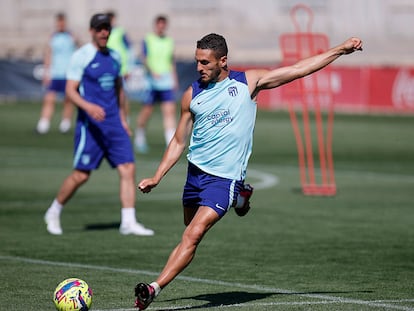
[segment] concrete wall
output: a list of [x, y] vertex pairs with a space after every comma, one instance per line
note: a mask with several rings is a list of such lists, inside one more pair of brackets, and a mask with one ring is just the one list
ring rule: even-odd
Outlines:
[[[84, 43], [89, 41], [88, 26], [90, 15], [110, 9], [117, 11], [119, 24], [126, 28], [136, 48], [146, 32], [151, 31], [154, 16], [160, 13], [167, 14], [170, 18], [170, 26], [169, 33], [176, 39], [176, 54], [179, 59], [193, 59], [195, 41], [210, 32], [218, 32], [226, 37], [230, 50], [229, 57], [231, 62], [241, 64], [274, 64], [281, 60], [278, 39], [281, 33], [295, 31], [289, 10], [299, 1], [280, 0], [96, 0], [0, 0], [0, 10], [3, 14], [0, 20], [0, 57], [23, 57], [38, 59], [42, 56], [43, 50], [54, 24], [54, 16], [57, 11], [63, 11], [67, 13], [70, 28]], [[312, 31], [328, 34], [332, 46], [351, 36], [360, 36], [365, 42], [364, 52], [355, 57], [345, 57], [340, 60], [341, 64], [358, 65], [364, 64], [399, 65], [414, 64], [414, 0], [304, 0], [300, 2], [309, 5], [314, 13]], [[307, 23], [307, 17], [300, 13], [297, 18], [301, 24]]]

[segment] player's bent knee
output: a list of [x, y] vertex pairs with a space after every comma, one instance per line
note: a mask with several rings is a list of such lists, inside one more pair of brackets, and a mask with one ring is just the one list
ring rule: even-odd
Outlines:
[[75, 170], [72, 175], [72, 177], [77, 184], [82, 184], [88, 181], [89, 177], [90, 177], [90, 173], [89, 171], [85, 171]]
[[183, 237], [183, 242], [187, 243], [191, 245], [198, 245], [201, 241], [203, 237], [206, 232], [206, 228], [200, 225], [191, 225], [193, 226], [188, 226], [184, 232]]

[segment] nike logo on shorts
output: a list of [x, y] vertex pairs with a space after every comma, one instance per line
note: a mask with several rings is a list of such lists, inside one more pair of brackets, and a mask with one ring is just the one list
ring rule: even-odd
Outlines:
[[217, 202], [215, 206], [217, 206], [215, 207], [224, 211], [226, 210], [226, 209], [222, 207], [221, 207]]

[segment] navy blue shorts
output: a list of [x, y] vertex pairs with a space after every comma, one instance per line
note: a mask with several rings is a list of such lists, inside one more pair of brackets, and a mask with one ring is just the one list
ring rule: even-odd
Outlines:
[[184, 189], [183, 196], [182, 198], [184, 207], [195, 208], [202, 206], [207, 206], [216, 211], [220, 218], [224, 216], [229, 209], [235, 204], [237, 197], [243, 186], [243, 181], [239, 181], [215, 176], [207, 173], [201, 170], [193, 164], [189, 162], [188, 166], [187, 179]]
[[174, 90], [162, 90], [164, 91], [156, 90], [151, 90], [148, 95], [148, 96], [143, 104], [144, 105], [152, 105], [159, 102], [174, 101], [175, 101], [175, 95]]
[[120, 123], [105, 127], [100, 127], [88, 122], [81, 122], [78, 120], [75, 132], [75, 141], [74, 168], [81, 170], [89, 171], [99, 168], [103, 158], [107, 159], [111, 167], [114, 168], [121, 164], [134, 162], [134, 155], [131, 141], [129, 135]]
[[67, 79], [52, 79], [49, 84], [47, 88], [48, 91], [53, 91], [57, 93], [64, 94], [65, 94], [66, 80]]

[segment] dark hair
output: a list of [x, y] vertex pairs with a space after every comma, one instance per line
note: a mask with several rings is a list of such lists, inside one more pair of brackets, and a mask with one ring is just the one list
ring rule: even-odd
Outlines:
[[115, 11], [109, 11], [106, 13], [111, 22], [112, 22], [113, 18], [117, 17], [116, 16], [116, 15]]
[[208, 49], [213, 50], [217, 58], [219, 58], [223, 56], [227, 56], [228, 52], [228, 50], [225, 38], [223, 36], [213, 33], [212, 33], [205, 36], [197, 42], [196, 48], [201, 49]]
[[55, 16], [56, 20], [65, 20], [66, 18], [66, 17], [65, 13], [61, 12], [58, 12]]
[[166, 15], [158, 15], [157, 17], [156, 15], [155, 22], [156, 23], [161, 22], [168, 23], [168, 19]]

